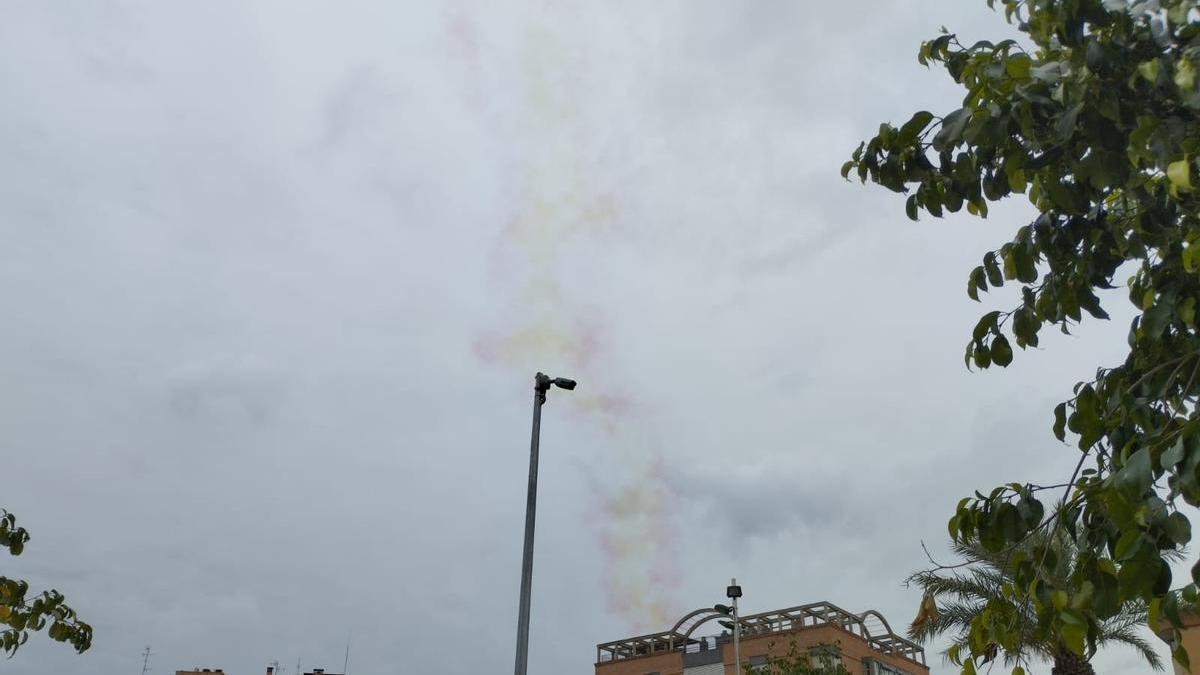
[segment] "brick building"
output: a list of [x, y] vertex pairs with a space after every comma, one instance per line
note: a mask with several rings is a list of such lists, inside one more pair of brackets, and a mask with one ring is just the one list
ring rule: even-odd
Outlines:
[[[838, 645], [842, 662], [851, 675], [929, 675], [924, 653], [920, 646], [894, 633], [883, 616], [872, 609], [857, 615], [826, 602], [805, 605], [740, 617], [742, 625], [740, 648], [743, 666], [765, 666], [768, 658], [786, 655], [793, 644], [812, 658], [828, 662], [835, 658], [823, 645]], [[595, 675], [736, 675], [732, 637], [727, 631], [714, 635], [706, 635], [700, 629], [711, 621], [728, 618], [713, 609], [700, 609], [685, 615], [670, 629], [660, 633], [626, 638], [597, 645]]]
[[[1193, 664], [1191, 670], [1177, 661], [1172, 660], [1175, 675], [1187, 675], [1191, 673], [1200, 673], [1200, 613], [1189, 607], [1181, 606], [1180, 611], [1183, 627], [1181, 631], [1182, 645], [1187, 653], [1189, 661]], [[1164, 618], [1158, 636], [1166, 642], [1169, 649], [1173, 652], [1177, 645], [1171, 641], [1169, 625]], [[1181, 605], [1185, 604], [1181, 601]]]
[[[222, 669], [201, 669], [197, 668], [192, 670], [177, 670], [175, 675], [226, 675]], [[303, 675], [340, 675], [335, 673], [328, 673], [323, 669], [316, 669]], [[266, 675], [275, 675], [275, 668], [269, 665], [266, 669]]]

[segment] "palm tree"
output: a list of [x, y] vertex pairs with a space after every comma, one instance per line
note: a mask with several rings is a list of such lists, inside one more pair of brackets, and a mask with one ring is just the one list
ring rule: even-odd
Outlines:
[[[952, 646], [945, 654], [956, 648], [965, 649], [971, 621], [991, 603], [1007, 603], [1023, 620], [1017, 647], [1004, 654], [1005, 663], [1012, 665], [1021, 659], [1040, 658], [1053, 661], [1053, 675], [1095, 675], [1090, 662], [1093, 652], [1081, 657], [1066, 647], [1053, 631], [1039, 631], [1038, 618], [1028, 603], [1018, 605], [1000, 593], [1003, 584], [1012, 580], [1014, 570], [1008, 562], [1012, 551], [990, 552], [976, 541], [955, 544], [953, 550], [964, 561], [959, 565], [918, 572], [909, 577], [908, 582], [915, 584], [926, 593], [921, 612], [909, 631], [910, 638], [923, 642], [944, 634], [953, 635]], [[1163, 670], [1163, 661], [1152, 645], [1139, 634], [1139, 628], [1146, 625], [1147, 613], [1144, 603], [1133, 602], [1123, 605], [1115, 615], [1102, 621], [1096, 645], [1117, 644], [1132, 647], [1155, 670]], [[1042, 532], [1021, 545], [1028, 550], [1047, 545], [1056, 553], [1057, 562], [1053, 568], [1042, 570], [1049, 580], [1064, 586], [1073, 571], [1077, 549], [1072, 539], [1060, 530], [1049, 534]]]

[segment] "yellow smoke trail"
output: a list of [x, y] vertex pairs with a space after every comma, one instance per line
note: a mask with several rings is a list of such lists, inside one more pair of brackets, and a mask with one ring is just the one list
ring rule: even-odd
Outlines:
[[[504, 232], [504, 252], [515, 253], [533, 281], [512, 300], [516, 322], [486, 333], [476, 344], [477, 353], [482, 360], [512, 368], [564, 367], [564, 374], [581, 380], [580, 389], [559, 400], [574, 413], [600, 426], [609, 440], [612, 452], [604, 461], [605, 480], [593, 482], [595, 505], [587, 519], [597, 534], [605, 562], [605, 594], [612, 610], [624, 617], [636, 631], [661, 629], [673, 624], [678, 607], [671, 599], [678, 580], [672, 519], [673, 498], [666, 476], [666, 464], [638, 402], [627, 392], [605, 387], [618, 363], [604, 341], [603, 327], [612, 317], [585, 315], [565, 299], [557, 277], [566, 248], [611, 230], [619, 211], [614, 199], [589, 189], [601, 181], [589, 180], [589, 159], [582, 150], [587, 141], [577, 108], [580, 98], [569, 72], [572, 57], [554, 32], [536, 24], [528, 30], [524, 45], [523, 102], [527, 110], [520, 133], [527, 150], [519, 185], [520, 203]], [[471, 33], [458, 17], [454, 29], [458, 34]]]

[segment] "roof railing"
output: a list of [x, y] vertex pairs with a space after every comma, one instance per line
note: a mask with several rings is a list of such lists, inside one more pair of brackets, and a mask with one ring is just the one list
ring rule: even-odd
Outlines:
[[[856, 615], [828, 602], [820, 602], [740, 617], [743, 637], [792, 632], [822, 626], [835, 626], [863, 638], [875, 652], [904, 658], [925, 665], [924, 651], [921, 646], [894, 633], [882, 615], [872, 609]], [[627, 638], [597, 645], [597, 664], [654, 655], [668, 652], [700, 650], [700, 640], [692, 637], [693, 632], [708, 621], [724, 616], [711, 609], [700, 609], [686, 615], [669, 631]], [[868, 627], [868, 618], [876, 626]]]

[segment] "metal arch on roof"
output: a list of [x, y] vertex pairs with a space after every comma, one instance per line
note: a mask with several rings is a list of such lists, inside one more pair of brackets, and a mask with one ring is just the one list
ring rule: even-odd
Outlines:
[[865, 628], [865, 622], [868, 615], [874, 616], [876, 618], [881, 622], [888, 635], [896, 635], [883, 615], [876, 610], [870, 609], [863, 612], [859, 615], [862, 620]]
[[[879, 653], [899, 656], [921, 664], [925, 664], [924, 651], [921, 646], [894, 633], [886, 620], [879, 612], [871, 609], [856, 615], [829, 602], [819, 602], [739, 617], [743, 635], [750, 636], [789, 632], [825, 625], [831, 625], [856, 634], [868, 643], [871, 648]], [[680, 619], [670, 631], [635, 637], [597, 645], [597, 663], [614, 660], [621, 660], [663, 652], [688, 651], [698, 641], [690, 637], [697, 627], [713, 619], [726, 616], [710, 608], [693, 610]], [[884, 630], [873, 632], [867, 625], [867, 617], [879, 619]]]
[[[711, 608], [702, 608], [693, 611], [683, 616], [668, 633], [684, 638], [688, 637], [696, 627], [716, 617], [724, 615]], [[691, 619], [703, 616], [689, 624], [687, 628], [681, 632], [684, 626]]]

